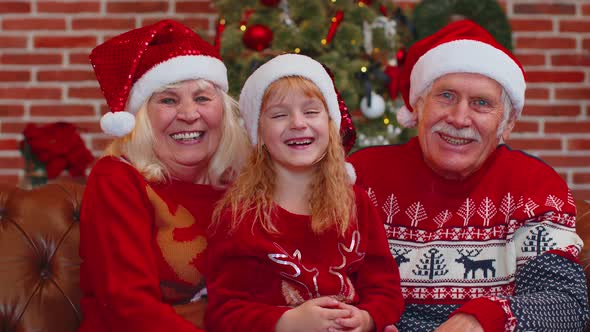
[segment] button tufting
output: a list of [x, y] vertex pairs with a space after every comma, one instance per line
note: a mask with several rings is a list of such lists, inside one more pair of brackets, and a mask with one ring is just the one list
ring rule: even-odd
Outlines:
[[46, 280], [50, 278], [51, 273], [50, 272], [47, 268], [43, 268], [41, 271], [40, 276], [42, 280]]
[[80, 220], [80, 212], [79, 210], [75, 210], [73, 211], [73, 215], [72, 217], [74, 221], [79, 222]]

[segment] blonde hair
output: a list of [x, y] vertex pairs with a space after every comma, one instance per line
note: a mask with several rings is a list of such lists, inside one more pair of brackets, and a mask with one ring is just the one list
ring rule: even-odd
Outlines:
[[[245, 161], [248, 152], [251, 148], [247, 134], [241, 123], [236, 101], [216, 85], [203, 79], [196, 79], [198, 88], [204, 88], [209, 84], [213, 85], [217, 93], [222, 99], [223, 116], [220, 142], [208, 165], [208, 178], [211, 184], [217, 187], [226, 187], [235, 177]], [[149, 182], [160, 182], [168, 180], [170, 175], [166, 167], [157, 156], [153, 148], [154, 140], [154, 134], [147, 113], [148, 98], [136, 114], [136, 123], [132, 132], [123, 137], [114, 139], [112, 143], [105, 149], [104, 155], [120, 157], [124, 156]], [[177, 82], [163, 87], [154, 93], [157, 93], [169, 88], [179, 86]]]
[[[309, 200], [311, 211], [311, 227], [314, 233], [319, 234], [333, 226], [340, 234], [344, 234], [351, 223], [356, 222], [356, 210], [355, 197], [350, 180], [345, 168], [345, 154], [338, 129], [331, 119], [329, 125], [329, 141], [326, 153], [321, 160], [316, 163], [312, 182], [309, 189]], [[275, 204], [273, 200], [276, 175], [271, 157], [259, 139], [256, 148], [251, 154], [242, 171], [221, 201], [218, 204], [214, 213], [212, 228], [213, 232], [219, 226], [222, 215], [226, 213], [231, 213], [232, 219], [228, 227], [230, 232], [235, 231], [243, 222], [247, 213], [254, 213], [253, 227], [258, 222], [267, 233], [279, 233], [272, 219], [275, 210]], [[263, 111], [270, 96], [281, 95], [283, 96], [297, 88], [307, 96], [319, 98], [327, 111], [326, 103], [323, 96], [315, 84], [303, 77], [284, 77], [272, 83], [267, 89], [263, 97], [261, 109]], [[260, 136], [260, 126], [258, 130]]]

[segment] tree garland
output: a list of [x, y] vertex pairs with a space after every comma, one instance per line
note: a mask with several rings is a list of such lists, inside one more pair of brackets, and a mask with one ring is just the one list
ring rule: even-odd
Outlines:
[[416, 29], [417, 37], [416, 41], [434, 33], [443, 27], [457, 16], [467, 18], [472, 20], [483, 27], [491, 33], [499, 43], [508, 49], [512, 50], [511, 28], [507, 17], [499, 3], [495, 0], [424, 0], [415, 6], [413, 14], [413, 22]]

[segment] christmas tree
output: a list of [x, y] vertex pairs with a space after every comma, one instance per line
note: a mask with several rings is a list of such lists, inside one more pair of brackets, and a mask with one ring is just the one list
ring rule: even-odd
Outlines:
[[329, 68], [334, 76], [336, 86], [346, 103], [354, 121], [357, 132], [356, 148], [372, 145], [404, 142], [415, 134], [410, 130], [401, 128], [396, 121], [395, 112], [401, 104], [401, 100], [397, 100], [397, 75], [407, 47], [412, 39], [411, 28], [405, 14], [390, 1], [350, 0], [300, 0], [296, 1], [280, 0], [219, 0], [214, 2], [220, 15], [215, 42], [227, 67], [231, 92], [237, 94], [246, 79], [258, 66], [274, 56], [284, 53], [298, 53], [311, 56]]

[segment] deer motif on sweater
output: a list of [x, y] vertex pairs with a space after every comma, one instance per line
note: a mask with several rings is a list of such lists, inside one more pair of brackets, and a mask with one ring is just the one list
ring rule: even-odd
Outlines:
[[463, 249], [457, 250], [461, 257], [455, 260], [455, 261], [464, 265], [465, 272], [464, 273], [464, 279], [466, 279], [470, 271], [472, 274], [472, 279], [475, 279], [475, 272], [479, 269], [481, 269], [485, 278], [487, 278], [489, 269], [492, 273], [492, 277], [495, 277], [496, 270], [493, 266], [494, 259], [476, 260], [470, 259], [475, 257], [481, 253], [482, 249], [466, 250], [464, 255]]
[[[359, 252], [360, 236], [360, 232], [354, 231], [348, 246], [343, 243], [338, 243], [338, 251], [342, 259], [339, 265], [335, 266], [313, 266], [311, 262], [304, 263], [304, 256], [298, 248], [291, 254], [281, 247], [278, 243], [273, 243], [278, 252], [268, 254], [269, 259], [273, 262], [279, 265], [280, 273], [281, 277], [285, 279], [282, 283], [282, 292], [286, 302], [289, 305], [296, 306], [310, 299], [328, 295], [333, 296], [339, 300], [348, 303], [352, 302], [356, 294], [354, 287], [348, 275], [351, 265], [364, 259], [365, 253]], [[322, 293], [320, 286], [319, 280], [334, 280], [333, 277], [337, 278], [338, 289], [332, 293], [326, 294]], [[331, 278], [327, 275], [334, 276]]]

